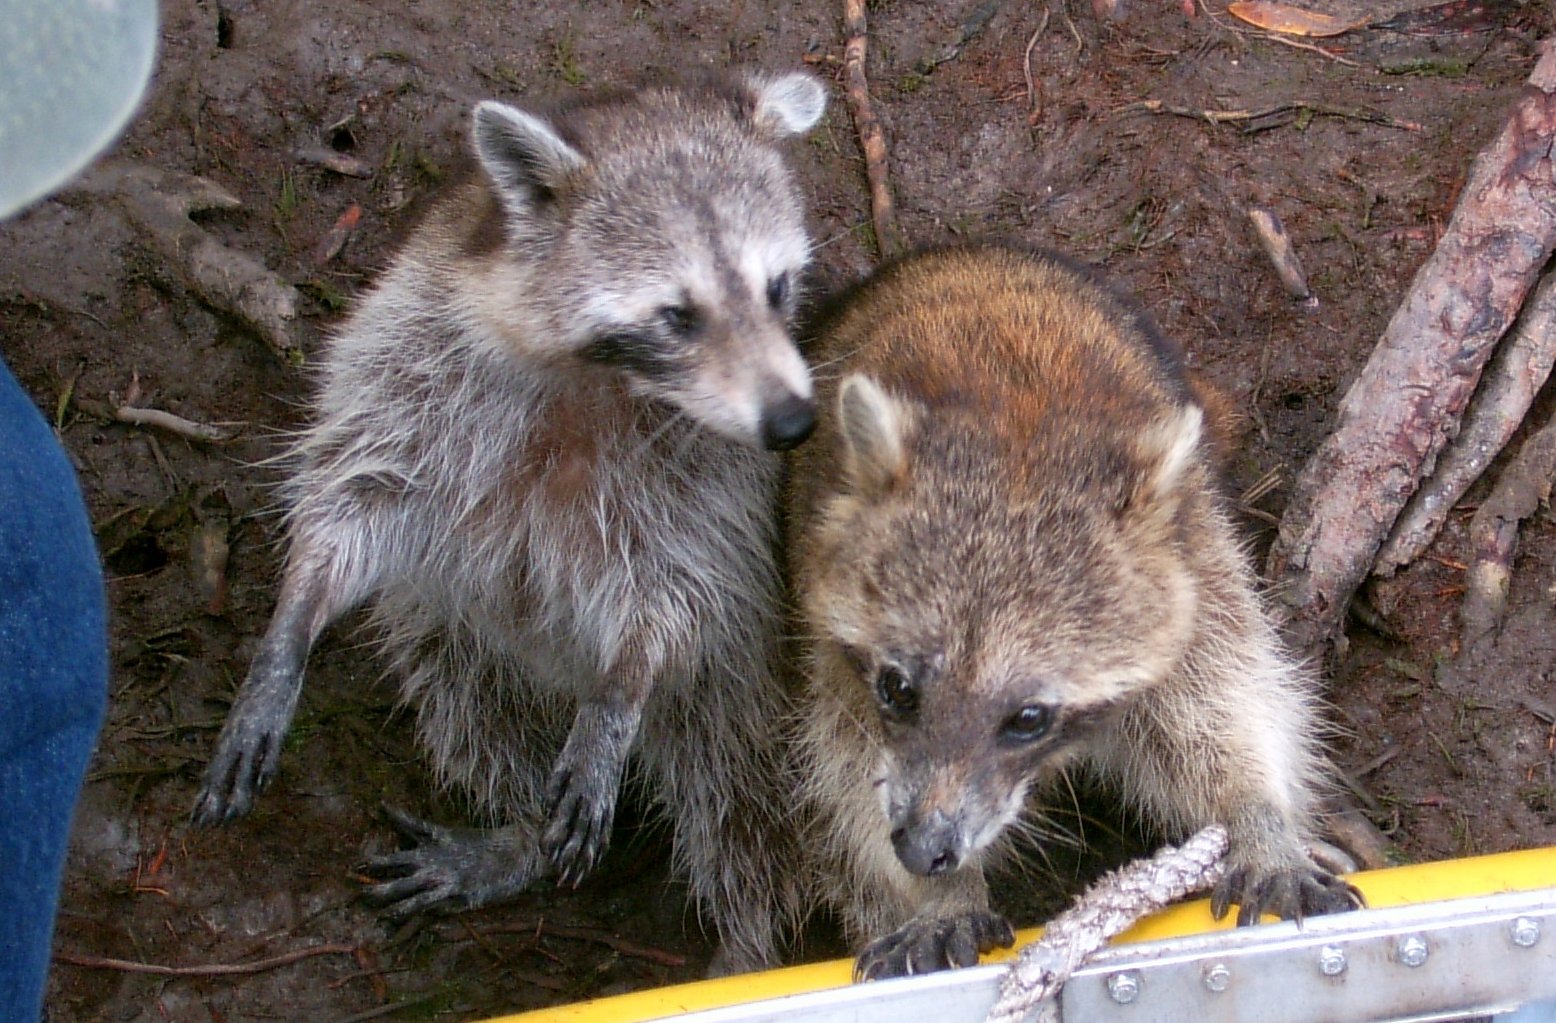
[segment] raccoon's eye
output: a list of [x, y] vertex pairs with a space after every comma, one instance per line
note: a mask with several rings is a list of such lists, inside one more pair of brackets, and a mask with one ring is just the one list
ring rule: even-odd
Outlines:
[[916, 710], [918, 703], [918, 693], [913, 681], [900, 669], [890, 664], [879, 667], [876, 677], [876, 691], [883, 706], [892, 716], [905, 717], [910, 715]]
[[690, 334], [698, 324], [698, 317], [695, 309], [687, 305], [663, 306], [659, 311], [659, 316], [664, 325], [673, 333], [680, 335]]
[[1025, 706], [1007, 718], [1001, 727], [1001, 736], [1017, 742], [1028, 742], [1036, 740], [1048, 732], [1052, 724], [1054, 715], [1053, 708], [1046, 705], [1035, 704]]
[[770, 280], [767, 287], [767, 299], [771, 307], [775, 309], [782, 309], [787, 302], [790, 292], [790, 286], [789, 275], [785, 273], [777, 276]]

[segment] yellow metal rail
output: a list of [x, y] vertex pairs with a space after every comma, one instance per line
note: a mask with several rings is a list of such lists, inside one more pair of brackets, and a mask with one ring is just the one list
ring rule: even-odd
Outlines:
[[[844, 986], [851, 983], [851, 960], [835, 960], [731, 977], [688, 983], [502, 1017], [489, 1023], [643, 1023], [675, 1015]], [[1556, 886], [1556, 847], [1361, 872], [1350, 877], [1374, 908], [1417, 904]], [[1231, 918], [1213, 921], [1205, 899], [1172, 907], [1147, 919], [1118, 938], [1115, 944], [1156, 940], [1231, 928]], [[1017, 949], [1039, 937], [1040, 928], [1017, 932]], [[1013, 949], [986, 957], [985, 962], [1009, 960], [1015, 953]]]

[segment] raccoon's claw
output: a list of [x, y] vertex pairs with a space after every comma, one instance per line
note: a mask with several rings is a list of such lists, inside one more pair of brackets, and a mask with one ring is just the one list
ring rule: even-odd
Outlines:
[[373, 859], [357, 868], [359, 872], [380, 882], [367, 887], [366, 898], [392, 918], [403, 919], [426, 910], [453, 911], [474, 908], [520, 892], [533, 874], [524, 856], [514, 856], [513, 842], [501, 831], [490, 832], [477, 829], [443, 827], [386, 805], [383, 811], [409, 847]]
[[1315, 865], [1309, 865], [1273, 871], [1261, 871], [1249, 866], [1233, 866], [1214, 887], [1211, 898], [1211, 914], [1217, 919], [1224, 918], [1233, 902], [1238, 905], [1237, 925], [1247, 926], [1257, 922], [1266, 913], [1300, 922], [1305, 916], [1326, 914], [1360, 908], [1366, 903], [1359, 890], [1341, 878]]
[[856, 980], [873, 980], [927, 973], [949, 968], [975, 965], [980, 954], [1012, 945], [1015, 939], [1013, 928], [1003, 916], [986, 910], [954, 916], [916, 918], [895, 932], [870, 944], [856, 960], [854, 974]]
[[220, 735], [206, 770], [203, 783], [191, 812], [191, 821], [198, 826], [208, 826], [229, 821], [248, 813], [256, 795], [267, 787], [277, 772], [285, 729], [273, 727], [273, 722], [235, 711], [229, 718]]
[[576, 772], [560, 769], [551, 777], [547, 794], [547, 823], [541, 837], [541, 849], [558, 874], [558, 884], [576, 888], [601, 860], [609, 843], [615, 808], [615, 793], [602, 797], [599, 790]]

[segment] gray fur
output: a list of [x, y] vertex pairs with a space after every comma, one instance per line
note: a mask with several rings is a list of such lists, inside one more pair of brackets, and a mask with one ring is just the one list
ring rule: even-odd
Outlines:
[[797, 906], [774, 742], [787, 704], [772, 669], [777, 622], [772, 513], [777, 461], [760, 447], [793, 444], [808, 431], [811, 383], [787, 328], [808, 247], [798, 193], [773, 143], [814, 123], [826, 94], [809, 76], [789, 74], [647, 90], [544, 117], [490, 102], [476, 108], [473, 144], [487, 173], [436, 208], [333, 341], [323, 360], [314, 420], [295, 447], [296, 470], [284, 484], [290, 549], [275, 618], [220, 737], [193, 814], [200, 824], [238, 817], [270, 778], [298, 697], [307, 650], [330, 620], [365, 602], [440, 782], [465, 791], [497, 831], [448, 830], [398, 814], [394, 822], [417, 846], [376, 862], [377, 896], [399, 912], [493, 902], [548, 876], [576, 884], [604, 854], [622, 777], [633, 759], [672, 821], [676, 863], [724, 939], [721, 963], [734, 970], [768, 963]]

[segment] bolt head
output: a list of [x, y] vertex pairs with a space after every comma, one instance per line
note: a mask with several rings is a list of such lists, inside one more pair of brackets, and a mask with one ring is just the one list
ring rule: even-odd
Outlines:
[[1222, 963], [1216, 963], [1207, 968], [1203, 976], [1203, 983], [1209, 991], [1218, 993], [1226, 991], [1230, 985], [1231, 973], [1228, 967]]
[[1541, 934], [1540, 921], [1529, 917], [1519, 917], [1511, 925], [1511, 938], [1515, 945], [1524, 948], [1532, 947], [1539, 941]]
[[1319, 952], [1318, 965], [1321, 973], [1325, 976], [1333, 977], [1341, 975], [1347, 967], [1347, 960], [1343, 949], [1335, 945], [1324, 945]]
[[1402, 964], [1408, 967], [1418, 967], [1425, 963], [1429, 955], [1429, 948], [1425, 939], [1419, 936], [1412, 935], [1401, 938], [1396, 948], [1396, 958]]
[[1133, 971], [1123, 971], [1107, 976], [1106, 985], [1110, 996], [1117, 1004], [1128, 1004], [1134, 1001], [1139, 996], [1140, 982], [1138, 974]]

